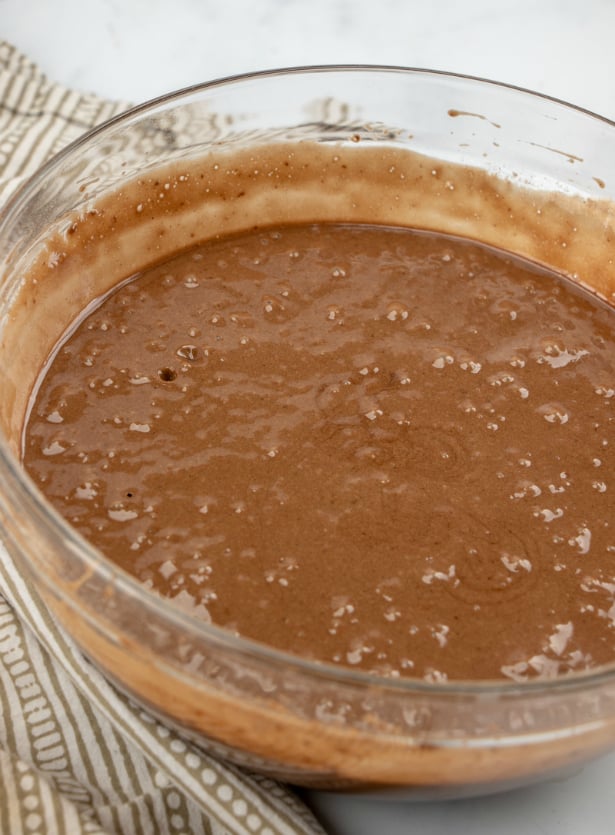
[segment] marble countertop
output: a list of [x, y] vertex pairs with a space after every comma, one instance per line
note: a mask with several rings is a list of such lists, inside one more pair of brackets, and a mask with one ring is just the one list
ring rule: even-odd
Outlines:
[[[71, 87], [135, 103], [187, 85], [230, 74], [284, 66], [326, 63], [382, 63], [445, 70], [484, 77], [525, 87], [566, 100], [615, 120], [615, 3], [611, 0], [480, 0], [421, 0], [227, 0], [223, 3], [206, 0], [89, 0], [0, 0], [0, 38], [10, 41], [36, 61], [51, 78]], [[307, 796], [333, 835], [409, 835], [442, 835], [453, 831], [458, 835], [579, 835], [611, 835], [615, 818], [615, 754], [582, 768], [570, 778], [498, 796], [445, 803], [398, 803], [314, 793]]]
[[38, 61], [48, 73], [69, 86], [111, 97], [140, 101], [177, 88], [231, 74], [285, 66], [326, 63], [377, 63], [429, 68], [480, 76], [529, 88], [570, 102], [615, 118], [615, 84], [613, 38], [615, 31], [615, 4], [610, 0], [469, 0], [377, 0], [228, 0], [219, 3], [214, 0], [90, 0], [86, 3], [75, 0], [0, 0], [0, 33]]

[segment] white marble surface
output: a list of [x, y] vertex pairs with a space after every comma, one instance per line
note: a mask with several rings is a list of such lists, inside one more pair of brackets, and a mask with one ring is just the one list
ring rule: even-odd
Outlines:
[[399, 0], [147, 0], [53, 0], [0, 0], [0, 37], [8, 38], [35, 57], [50, 74], [70, 85], [109, 96], [141, 100], [187, 85], [229, 74], [290, 65], [325, 63], [381, 63], [441, 69], [486, 77], [523, 86], [579, 104], [605, 115], [615, 116], [615, 84], [613, 38], [615, 34], [615, 3], [610, 0]]
[[[124, 0], [0, 0], [0, 38], [9, 40], [36, 60], [51, 78], [76, 88], [137, 102], [183, 86], [234, 73], [283, 66], [323, 63], [384, 63], [449, 70], [512, 83], [558, 97], [615, 119], [615, 0], [345, 0]], [[564, 780], [500, 796], [449, 803], [402, 804], [314, 793], [310, 799], [333, 835], [441, 835], [455, 831], [456, 835], [580, 835], [610, 835], [615, 829], [615, 754]]]

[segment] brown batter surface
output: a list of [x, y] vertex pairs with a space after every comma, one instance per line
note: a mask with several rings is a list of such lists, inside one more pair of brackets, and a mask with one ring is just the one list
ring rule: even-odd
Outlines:
[[63, 515], [108, 556], [145, 583], [207, 621], [300, 655], [395, 676], [419, 676], [429, 680], [546, 677], [614, 661], [615, 550], [612, 447], [615, 376], [613, 310], [560, 276], [478, 244], [430, 233], [382, 227], [325, 224], [284, 227], [212, 241], [147, 271], [117, 288], [75, 325], [40, 378], [24, 439], [24, 461], [32, 477]]

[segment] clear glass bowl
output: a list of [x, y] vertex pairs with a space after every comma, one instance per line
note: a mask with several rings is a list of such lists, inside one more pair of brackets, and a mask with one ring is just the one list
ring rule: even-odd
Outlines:
[[[515, 786], [567, 770], [615, 745], [615, 665], [550, 681], [429, 683], [414, 679], [395, 680], [300, 659], [201, 622], [145, 589], [82, 539], [48, 504], [19, 465], [20, 432], [39, 364], [75, 313], [108, 286], [164, 253], [164, 230], [176, 223], [188, 240], [198, 226], [201, 236], [251, 223], [251, 212], [220, 213], [222, 191], [203, 191], [193, 215], [168, 196], [149, 214], [140, 202], [121, 229], [109, 222], [107, 197], [133, 193], [136, 180], [160, 190], [170, 163], [187, 166], [207, 153], [259, 154], [261, 146], [310, 143], [345, 153], [359, 146], [372, 153], [412, 153], [424, 161], [422, 179], [397, 183], [379, 203], [371, 181], [352, 193], [315, 174], [309, 190], [293, 195], [294, 218], [325, 217], [410, 223], [490, 240], [567, 272], [609, 297], [615, 288], [615, 271], [609, 263], [609, 246], [615, 232], [615, 124], [564, 103], [486, 81], [428, 71], [369, 67], [293, 69], [228, 79], [192, 88], [144, 105], [90, 133], [44, 166], [12, 200], [0, 217], [0, 514], [5, 542], [52, 611], [87, 654], [125, 691], [203, 746], [235, 762], [301, 785], [401, 793], [407, 797], [451, 797]], [[518, 189], [539, 208], [534, 219], [520, 218], [515, 201]], [[83, 255], [81, 267], [66, 267], [76, 259], [70, 238], [78, 227]], [[85, 269], [92, 246], [105, 261], [105, 270]], [[593, 246], [563, 246], [572, 230]], [[285, 196], [277, 194], [277, 219], [285, 219]], [[442, 208], [442, 194], [455, 191], [454, 206]], [[217, 185], [236, 176], [231, 169], [217, 173]], [[84, 234], [105, 224], [103, 237]], [[499, 204], [487, 224], [487, 203]], [[45, 276], [36, 286], [27, 276]]]

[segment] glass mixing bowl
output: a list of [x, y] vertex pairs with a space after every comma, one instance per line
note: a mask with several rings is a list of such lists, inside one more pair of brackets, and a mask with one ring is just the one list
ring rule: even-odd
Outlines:
[[[301, 785], [401, 793], [407, 797], [451, 797], [512, 787], [567, 770], [615, 745], [615, 665], [551, 680], [439, 682], [381, 677], [294, 657], [201, 621], [143, 587], [88, 544], [43, 498], [19, 464], [20, 436], [39, 367], [75, 314], [111, 285], [190, 241], [268, 221], [335, 219], [408, 224], [482, 239], [565, 271], [609, 298], [615, 288], [611, 251], [615, 234], [615, 125], [592, 114], [530, 92], [476, 79], [428, 71], [369, 67], [316, 67], [237, 77], [195, 87], [143, 105], [89, 133], [42, 168], [9, 203], [0, 218], [0, 515], [5, 543], [55, 616], [92, 660], [121, 688], [202, 746], [237, 763]], [[331, 166], [341, 158], [361, 161], [348, 182]], [[249, 202], [244, 198], [249, 166], [254, 177], [266, 170]], [[291, 163], [289, 175], [271, 163], [281, 147]], [[209, 185], [194, 185], [205, 158]], [[306, 148], [319, 165], [300, 165]], [[413, 176], [402, 176], [406, 157]]]

